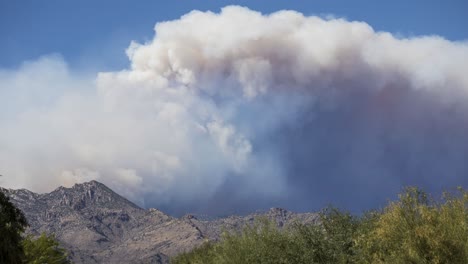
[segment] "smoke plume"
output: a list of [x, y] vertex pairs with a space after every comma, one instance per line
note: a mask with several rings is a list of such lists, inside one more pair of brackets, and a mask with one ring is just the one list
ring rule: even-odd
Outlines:
[[449, 41], [437, 36], [401, 38], [386, 32], [376, 32], [367, 23], [307, 16], [293, 11], [282, 11], [266, 15], [242, 7], [228, 6], [219, 13], [194, 11], [176, 20], [156, 24], [154, 39], [147, 43], [131, 43], [127, 51], [130, 62], [129, 68], [114, 72], [100, 72], [93, 79], [71, 71], [60, 55], [48, 56], [29, 62], [14, 70], [0, 70], [0, 96], [3, 100], [0, 116], [0, 166], [3, 177], [1, 184], [8, 187], [23, 187], [38, 191], [49, 191], [59, 186], [96, 179], [143, 206], [160, 208], [177, 215], [187, 212], [216, 214], [239, 213], [272, 206], [282, 206], [295, 210], [316, 210], [331, 202], [355, 211], [382, 205], [405, 185], [417, 185], [432, 191], [468, 184], [468, 43]]

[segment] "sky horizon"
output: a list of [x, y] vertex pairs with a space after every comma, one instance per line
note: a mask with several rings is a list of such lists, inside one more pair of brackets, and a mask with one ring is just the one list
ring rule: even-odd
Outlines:
[[0, 68], [17, 68], [25, 61], [35, 60], [41, 56], [49, 54], [60, 54], [68, 62], [70, 67], [85, 70], [87, 66], [86, 60], [98, 55], [103, 58], [95, 62], [101, 71], [120, 69], [129, 65], [124, 51], [132, 41], [143, 42], [152, 40], [154, 33], [154, 25], [158, 22], [178, 19], [193, 10], [218, 12], [227, 5], [237, 5], [246, 7], [266, 14], [281, 10], [294, 10], [309, 16], [331, 16], [352, 21], [361, 21], [367, 23], [377, 31], [384, 31], [403, 37], [410, 37], [428, 35], [437, 35], [452, 41], [468, 41], [468, 30], [464, 25], [468, 23], [468, 19], [465, 14], [468, 7], [468, 3], [462, 0], [451, 1], [450, 4], [440, 0], [422, 1], [397, 1], [376, 3], [369, 0], [347, 1], [334, 0], [330, 1], [269, 1], [268, 6], [261, 1], [191, 1], [164, 3], [157, 1], [140, 1], [138, 5], [126, 0], [112, 1], [108, 0], [96, 2], [90, 0], [65, 2], [57, 0], [43, 1], [22, 0], [18, 1], [0, 1], [0, 34], [3, 38], [0, 51]]
[[0, 109], [0, 186], [30, 189], [37, 192], [47, 192], [59, 187], [96, 179], [142, 207], [156, 207], [176, 215], [190, 212], [216, 215], [247, 212], [273, 207], [282, 207], [297, 211], [315, 211], [330, 203], [357, 212], [385, 205], [387, 200], [394, 199], [404, 186], [416, 185], [434, 193], [459, 186], [468, 187], [468, 106], [468, 80], [465, 73], [468, 65], [468, 19], [465, 14], [468, 6], [464, 1], [417, 1], [407, 2], [341, 1], [270, 1], [189, 1], [169, 3], [142, 1], [137, 5], [127, 1], [0, 1], [0, 97], [5, 100]]

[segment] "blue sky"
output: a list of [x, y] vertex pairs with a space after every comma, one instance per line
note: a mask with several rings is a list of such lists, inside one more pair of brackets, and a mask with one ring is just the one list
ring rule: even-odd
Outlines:
[[232, 4], [245, 6], [263, 13], [269, 13], [283, 9], [296, 10], [306, 15], [325, 15], [330, 14], [350, 20], [364, 21], [378, 31], [382, 30], [407, 36], [422, 35], [440, 35], [450, 40], [464, 40], [468, 38], [468, 2], [464, 0], [413, 0], [375, 1], [371, 0], [343, 1], [336, 0], [292, 1], [277, 0], [267, 1], [184, 0], [168, 1], [142, 0], [138, 1], [122, 0], [65, 0], [0, 0], [0, 67], [5, 68], [16, 67], [25, 60], [32, 60], [44, 54], [60, 53], [71, 66], [86, 70], [91, 64], [101, 70], [119, 69], [127, 66], [128, 61], [123, 52], [132, 39], [143, 42], [151, 39], [154, 34], [153, 27], [156, 22], [175, 19], [194, 9], [219, 12], [220, 8]]
[[[277, 206], [299, 211], [318, 210], [330, 203], [356, 212], [382, 206], [405, 186], [416, 185], [435, 193], [458, 186], [468, 187], [468, 76], [468, 28], [467, 1], [216, 1], [142, 1], [0, 0], [0, 126], [0, 185], [11, 188], [27, 188], [40, 193], [90, 180], [99, 180], [141, 206], [159, 208], [176, 215], [192, 212], [215, 214], [241, 213]], [[184, 15], [195, 9], [203, 11]], [[277, 12], [286, 9], [298, 12]]]

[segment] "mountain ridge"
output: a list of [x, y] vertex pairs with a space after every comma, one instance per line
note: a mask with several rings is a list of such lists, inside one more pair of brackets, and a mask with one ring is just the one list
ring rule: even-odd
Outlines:
[[144, 209], [118, 194], [105, 185], [97, 181], [91, 181], [84, 183], [76, 184], [69, 188], [59, 187], [50, 193], [38, 194], [25, 189], [13, 190], [0, 187], [0, 191], [5, 192], [14, 204], [23, 211], [30, 225], [27, 232], [36, 236], [42, 232], [54, 233], [59, 241], [70, 253], [70, 258], [76, 263], [168, 263], [170, 257], [190, 250], [208, 240], [218, 240], [224, 230], [237, 230], [261, 217], [265, 217], [276, 222], [280, 228], [294, 222], [313, 223], [318, 222], [318, 215], [314, 213], [296, 213], [280, 208], [272, 208], [268, 211], [263, 213], [258, 212], [243, 216], [231, 216], [206, 220], [190, 213], [179, 218], [173, 217], [155, 208]]

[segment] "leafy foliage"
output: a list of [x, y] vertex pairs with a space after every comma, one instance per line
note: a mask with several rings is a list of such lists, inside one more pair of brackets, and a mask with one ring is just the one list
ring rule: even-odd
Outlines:
[[391, 203], [386, 207], [381, 215], [372, 222], [372, 228], [358, 239], [358, 243], [362, 250], [365, 262], [370, 263], [468, 263], [468, 193], [460, 189], [457, 195], [445, 193], [442, 200], [438, 202], [429, 199], [425, 193], [415, 188], [409, 188], [400, 197], [399, 201]]
[[22, 243], [24, 247], [26, 259], [26, 263], [35, 264], [40, 264], [44, 263], [51, 264], [65, 264], [70, 262], [67, 259], [65, 250], [59, 247], [59, 244], [53, 235], [48, 235], [44, 233], [39, 237], [35, 239], [31, 236], [27, 236]]
[[52, 235], [43, 234], [35, 240], [32, 236], [23, 237], [23, 233], [28, 225], [24, 214], [10, 202], [9, 198], [0, 190], [0, 263], [18, 264], [22, 263], [41, 264], [56, 264], [69, 263], [64, 250], [60, 248], [58, 243]]
[[175, 257], [171, 262], [176, 264], [189, 263], [348, 263], [468, 263], [468, 193], [460, 188], [455, 194], [445, 193], [440, 201], [434, 201], [418, 188], [407, 188], [400, 196], [399, 200], [391, 203], [381, 211], [368, 212], [359, 218], [331, 207], [321, 212], [321, 225], [307, 225], [297, 224], [285, 229], [278, 229], [274, 223], [263, 220], [251, 226], [246, 226], [240, 234], [226, 232], [219, 243], [208, 242], [195, 250]]
[[21, 235], [24, 231], [28, 224], [25, 217], [23, 213], [10, 202], [8, 197], [1, 191], [0, 192], [0, 263], [12, 263], [10, 264], [22, 263], [24, 255], [23, 250], [21, 243], [22, 238]]
[[298, 223], [282, 230], [276, 227], [276, 223], [263, 219], [250, 226], [246, 226], [241, 233], [233, 233], [225, 232], [221, 241], [216, 244], [209, 242], [191, 252], [180, 255], [173, 259], [173, 263], [274, 263], [282, 264], [291, 263], [350, 263], [354, 255], [352, 238], [358, 227], [358, 222], [356, 218], [347, 213], [343, 213], [333, 208], [328, 208], [322, 212], [322, 225], [304, 225]]

